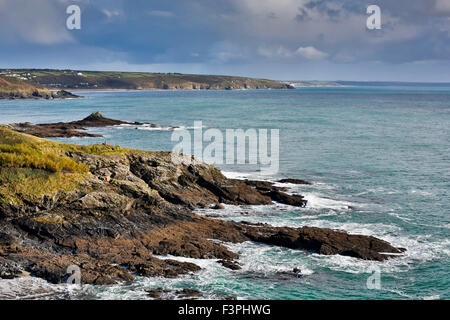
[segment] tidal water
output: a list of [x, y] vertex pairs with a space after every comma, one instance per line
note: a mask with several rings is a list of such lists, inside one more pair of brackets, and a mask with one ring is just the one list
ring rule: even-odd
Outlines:
[[[199, 264], [203, 268], [201, 272], [175, 279], [139, 278], [131, 284], [99, 287], [84, 286], [80, 289], [55, 286], [34, 278], [0, 281], [0, 297], [95, 299], [148, 299], [145, 289], [160, 287], [168, 289], [189, 288], [200, 290], [212, 298], [222, 295], [232, 295], [244, 299], [450, 299], [450, 88], [427, 86], [402, 87], [398, 86], [356, 87], [302, 88], [294, 90], [85, 92], [79, 92], [86, 98], [71, 100], [0, 101], [0, 123], [23, 122], [43, 123], [81, 119], [98, 110], [106, 117], [130, 121], [151, 122], [163, 126], [180, 126], [193, 131], [194, 121], [201, 121], [204, 129], [279, 129], [280, 147], [279, 171], [271, 176], [264, 176], [252, 167], [243, 165], [220, 166], [229, 177], [275, 180], [288, 177], [299, 178], [313, 182], [312, 186], [287, 185], [291, 192], [303, 194], [309, 202], [306, 208], [296, 208], [284, 205], [236, 207], [227, 205], [225, 210], [197, 210], [202, 215], [213, 214], [224, 220], [263, 222], [279, 226], [313, 226], [340, 229], [357, 234], [373, 235], [407, 249], [405, 256], [383, 262], [364, 261], [344, 256], [326, 256], [254, 243], [224, 244], [239, 254], [242, 270], [232, 271], [224, 268], [214, 260], [178, 259]], [[158, 130], [143, 126], [123, 126], [88, 130], [102, 135], [106, 138], [74, 138], [57, 140], [80, 144], [103, 143], [148, 150], [171, 150], [175, 144], [171, 139], [172, 131]], [[299, 267], [305, 275], [301, 278], [289, 277], [283, 273]], [[379, 271], [379, 288], [367, 287], [367, 281]]]

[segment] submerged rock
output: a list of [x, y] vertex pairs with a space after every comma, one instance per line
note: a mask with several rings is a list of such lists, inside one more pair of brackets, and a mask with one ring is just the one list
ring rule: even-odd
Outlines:
[[218, 263], [219, 263], [226, 268], [233, 270], [239, 270], [243, 268], [236, 262], [231, 260], [219, 260]]
[[278, 182], [283, 183], [297, 184], [302, 185], [312, 185], [312, 183], [305, 180], [300, 179], [286, 178], [288, 179], [284, 179], [278, 180]]
[[236, 300], [236, 297], [231, 296], [227, 296], [215, 294], [209, 294], [202, 292], [198, 290], [187, 288], [179, 290], [169, 290], [161, 288], [152, 289], [146, 290], [147, 293], [150, 298], [158, 300], [181, 300], [204, 299], [209, 299], [213, 298], [223, 300]]

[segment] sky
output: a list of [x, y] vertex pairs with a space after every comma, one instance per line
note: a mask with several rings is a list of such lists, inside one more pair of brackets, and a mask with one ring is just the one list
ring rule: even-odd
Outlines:
[[[0, 0], [0, 68], [47, 68], [95, 70], [194, 73], [250, 76], [282, 80], [332, 80], [450, 82], [450, 0], [169, 0]], [[81, 30], [67, 30], [67, 6], [76, 4], [81, 8]], [[368, 5], [378, 5], [381, 10], [381, 30], [369, 30], [366, 26]]]

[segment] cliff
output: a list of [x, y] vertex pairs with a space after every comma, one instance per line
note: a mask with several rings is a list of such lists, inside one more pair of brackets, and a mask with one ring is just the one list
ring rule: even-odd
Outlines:
[[66, 272], [69, 265], [80, 266], [83, 283], [106, 284], [133, 280], [135, 275], [171, 277], [200, 270], [200, 266], [190, 263], [158, 259], [152, 255], [169, 255], [207, 259], [219, 259], [224, 267], [238, 268], [236, 260], [239, 256], [215, 240], [230, 242], [256, 241], [278, 246], [310, 251], [328, 255], [337, 254], [379, 261], [390, 258], [389, 253], [402, 253], [403, 249], [395, 248], [383, 240], [363, 235], [350, 235], [342, 231], [309, 227], [295, 228], [228, 222], [199, 216], [192, 212], [193, 208], [215, 206], [220, 209], [220, 203], [235, 204], [268, 205], [275, 199], [301, 206], [307, 202], [299, 195], [290, 196], [268, 182], [229, 180], [216, 168], [189, 157], [168, 152], [147, 152], [106, 145], [83, 146], [53, 142], [0, 127], [0, 278], [12, 278], [25, 274], [31, 274], [55, 283], [64, 282], [68, 276]]
[[214, 90], [221, 89], [225, 90], [242, 89], [289, 89], [294, 87], [287, 84], [265, 79], [259, 79], [243, 77], [212, 75], [201, 75], [170, 73], [119, 72], [76, 71], [74, 70], [38, 70], [34, 69], [30, 70], [21, 69], [19, 70], [0, 70], [0, 74], [13, 74], [21, 77], [32, 83], [48, 88], [73, 89], [132, 89], [136, 90], [149, 89], [167, 89], [190, 90]]
[[74, 98], [79, 97], [64, 90], [52, 91], [36, 83], [28, 81], [14, 77], [4, 76], [0, 76], [0, 99], [55, 99]]

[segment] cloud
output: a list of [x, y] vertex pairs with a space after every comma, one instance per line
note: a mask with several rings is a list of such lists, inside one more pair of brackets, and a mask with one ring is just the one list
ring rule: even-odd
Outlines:
[[174, 13], [170, 11], [160, 10], [153, 10], [148, 13], [152, 16], [166, 18], [174, 17], [175, 15]]
[[328, 55], [328, 54], [317, 49], [311, 46], [306, 46], [308, 47], [299, 47], [296, 51], [296, 53], [309, 60], [321, 60], [325, 59]]
[[42, 45], [51, 45], [55, 44], [73, 42], [74, 40], [71, 34], [66, 28], [65, 21], [67, 16], [65, 12], [66, 7], [63, 2], [52, 3], [51, 1], [41, 0], [28, 1], [20, 0], [0, 0], [0, 35], [4, 40], [8, 39], [13, 42], [23, 42]]
[[439, 13], [450, 14], [450, 1], [448, 0], [436, 0], [435, 7], [435, 11]]
[[263, 57], [268, 58], [290, 58], [294, 56], [294, 53], [290, 50], [289, 49], [284, 47], [285, 46], [271, 47], [265, 46], [261, 46], [257, 48], [257, 50], [258, 54]]
[[[124, 61], [124, 69], [133, 66], [137, 69], [142, 65], [176, 66], [189, 65], [196, 68], [201, 65], [219, 72], [230, 70], [252, 73], [267, 72], [269, 77], [285, 67], [285, 74], [299, 70], [305, 71], [305, 65], [314, 66], [309, 73], [320, 79], [320, 70], [327, 74], [332, 64], [344, 65], [355, 72], [350, 66], [370, 64], [378, 60], [387, 66], [425, 61], [450, 62], [450, 0], [376, 0], [382, 11], [382, 29], [371, 31], [366, 29], [366, 11], [368, 3], [358, 0], [242, 0], [216, 1], [211, 6], [211, 0], [136, 1], [116, 0], [0, 0], [0, 35], [3, 44], [0, 53], [0, 62], [4, 65], [29, 65], [40, 61], [42, 67], [56, 63], [81, 66], [90, 66], [109, 61]], [[79, 4], [82, 10], [82, 30], [68, 31], [65, 26], [67, 5]]]
[[209, 51], [209, 57], [210, 61], [217, 63], [225, 63], [231, 61], [246, 59], [249, 55], [246, 48], [235, 44], [231, 42], [227, 41], [221, 41], [213, 44], [212, 48]]
[[118, 10], [113, 10], [103, 9], [101, 10], [104, 15], [109, 19], [114, 19], [112, 18], [119, 17], [121, 14], [122, 13]]

